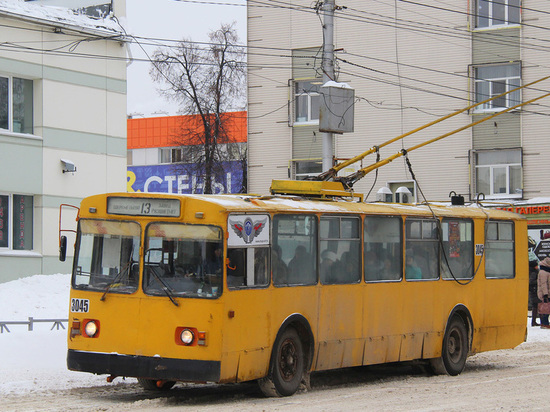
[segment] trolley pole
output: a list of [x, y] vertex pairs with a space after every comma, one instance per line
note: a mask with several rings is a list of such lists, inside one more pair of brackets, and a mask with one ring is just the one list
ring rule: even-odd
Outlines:
[[[323, 22], [323, 39], [324, 37], [323, 52], [322, 66], [323, 76], [323, 84], [330, 80], [334, 80], [334, 34], [334, 20], [335, 0], [325, 0], [322, 7], [324, 17]], [[333, 167], [333, 133], [322, 132], [322, 167], [323, 171], [326, 171]]]

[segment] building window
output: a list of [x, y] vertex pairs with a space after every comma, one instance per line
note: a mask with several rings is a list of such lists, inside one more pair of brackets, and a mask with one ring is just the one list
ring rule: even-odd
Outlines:
[[[198, 154], [204, 150], [198, 145], [193, 146], [173, 147], [159, 148], [160, 154], [160, 163], [164, 164], [173, 163], [191, 163], [196, 160]], [[223, 145], [219, 145], [221, 150], [224, 150]]]
[[13, 77], [0, 76], [0, 129], [3, 129], [18, 133], [33, 134], [33, 82], [30, 80]]
[[312, 123], [317, 124], [319, 119], [320, 95], [319, 96], [320, 88], [322, 83], [320, 79], [314, 79], [316, 80], [298, 81], [294, 81], [295, 115], [295, 123]]
[[522, 196], [522, 165], [521, 160], [522, 156], [520, 148], [512, 150], [479, 151], [474, 153], [475, 171], [475, 188], [476, 194], [482, 193], [488, 198], [509, 198]]
[[171, 163], [171, 148], [160, 148], [160, 163], [164, 164], [167, 163]]
[[476, 28], [490, 28], [495, 26], [510, 25], [516, 25], [520, 23], [520, 0], [476, 0]]
[[159, 165], [161, 158], [161, 151], [156, 147], [154, 148], [148, 148], [132, 149], [132, 165]]
[[183, 152], [182, 148], [176, 147], [169, 147], [167, 148], [160, 148], [160, 162], [165, 164], [170, 163], [179, 163], [183, 161], [182, 151]]
[[33, 250], [33, 196], [13, 194], [14, 195], [0, 195], [0, 248], [5, 248], [15, 250]]
[[293, 161], [293, 179], [298, 180], [305, 180], [310, 177], [314, 177], [322, 173], [322, 163], [321, 159], [311, 159], [309, 160], [297, 160]]
[[[520, 70], [521, 70], [519, 62], [514, 64], [480, 66], [474, 68], [475, 84], [475, 99], [477, 103], [511, 90], [520, 86], [521, 80]], [[518, 90], [491, 101], [477, 107], [475, 111], [497, 111], [520, 104], [521, 98], [520, 91]]]

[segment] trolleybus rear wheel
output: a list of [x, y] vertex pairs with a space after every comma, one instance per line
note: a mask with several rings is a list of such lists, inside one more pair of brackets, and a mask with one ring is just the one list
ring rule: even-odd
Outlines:
[[274, 346], [269, 369], [268, 376], [258, 381], [261, 390], [267, 396], [289, 396], [294, 394], [300, 386], [304, 375], [304, 367], [305, 361], [302, 343], [296, 330], [290, 327], [283, 332], [276, 341]]
[[442, 374], [447, 374], [455, 376], [461, 373], [464, 369], [468, 353], [468, 338], [466, 326], [462, 318], [458, 315], [454, 315], [451, 320], [446, 330], [443, 342], [441, 358], [431, 359], [431, 366], [435, 373]]
[[174, 381], [162, 381], [158, 380], [141, 378], [137, 378], [138, 382], [142, 388], [146, 390], [159, 391], [164, 391], [168, 390], [172, 388], [176, 382]]

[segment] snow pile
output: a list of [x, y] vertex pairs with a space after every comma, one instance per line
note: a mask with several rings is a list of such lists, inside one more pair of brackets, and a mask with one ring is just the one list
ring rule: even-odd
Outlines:
[[[26, 325], [8, 325], [10, 332], [0, 333], [0, 396], [16, 393], [43, 391], [52, 391], [77, 387], [86, 387], [106, 384], [105, 377], [70, 371], [66, 367], [67, 339], [67, 329], [51, 329], [54, 323], [35, 323], [31, 332]], [[68, 319], [70, 276], [66, 274], [55, 275], [38, 275], [0, 284], [0, 321], [28, 321], [29, 316], [38, 319]], [[63, 326], [68, 327], [66, 321]]]
[[75, 29], [82, 28], [105, 31], [112, 33], [121, 34], [122, 30], [116, 19], [111, 18], [101, 19], [95, 19], [85, 15], [76, 13], [68, 8], [38, 4], [35, 2], [26, 2], [22, 0], [0, 0], [0, 14], [5, 14], [27, 20], [36, 20], [44, 22], [55, 23], [63, 25], [74, 26]]
[[[27, 321], [29, 317], [48, 319], [67, 319], [69, 307], [70, 275], [66, 274], [57, 274], [55, 275], [38, 275], [27, 277], [6, 283], [0, 284], [0, 321]], [[22, 328], [19, 326], [12, 326], [10, 329]]]

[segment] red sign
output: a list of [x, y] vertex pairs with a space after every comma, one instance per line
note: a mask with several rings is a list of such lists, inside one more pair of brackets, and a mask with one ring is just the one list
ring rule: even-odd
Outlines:
[[528, 215], [545, 214], [550, 213], [550, 205], [536, 205], [532, 206], [525, 206], [503, 207], [496, 208], [498, 209], [512, 212], [525, 215], [528, 214]]

